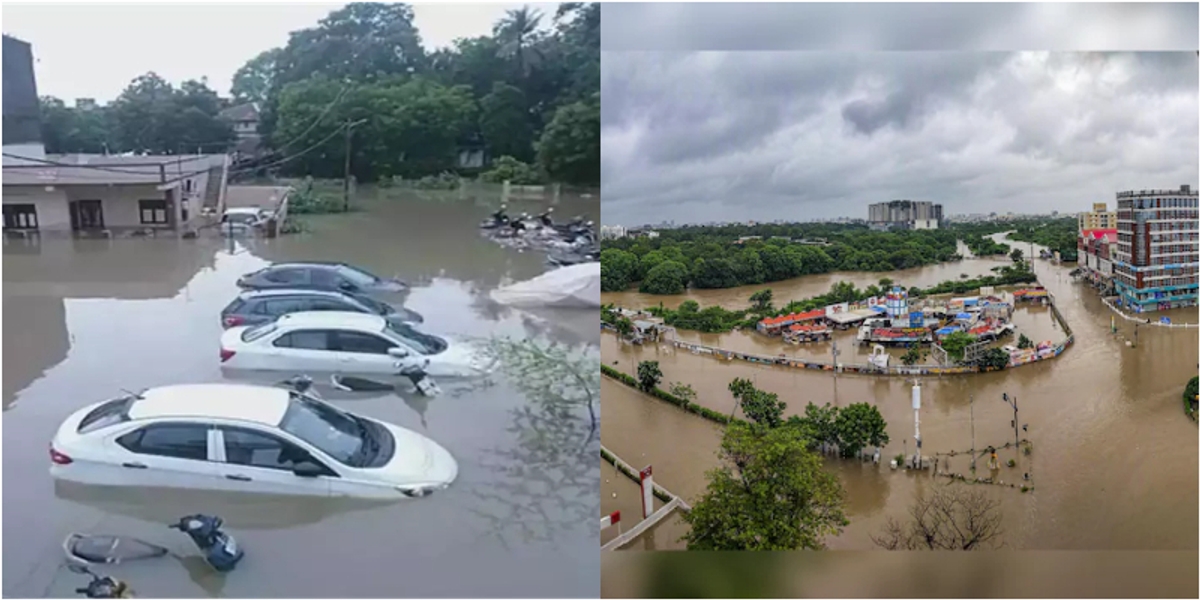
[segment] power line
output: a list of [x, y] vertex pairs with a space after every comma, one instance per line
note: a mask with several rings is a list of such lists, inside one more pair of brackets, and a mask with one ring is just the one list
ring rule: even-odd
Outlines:
[[314, 150], [331, 139], [346, 128], [362, 122], [348, 122], [336, 128], [328, 135], [304, 150], [280, 160], [264, 165], [259, 165], [231, 170], [228, 175], [240, 174], [239, 173], [271, 168], [296, 159]]

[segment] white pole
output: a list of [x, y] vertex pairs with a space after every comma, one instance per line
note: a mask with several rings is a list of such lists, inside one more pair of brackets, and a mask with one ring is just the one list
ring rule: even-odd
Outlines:
[[919, 428], [919, 411], [921, 404], [921, 388], [919, 380], [914, 382], [912, 390], [912, 402], [914, 413], [914, 437], [916, 445], [915, 460], [918, 469], [921, 465], [921, 438]]
[[653, 502], [654, 498], [653, 493], [652, 466], [648, 466], [640, 472], [640, 479], [642, 496], [643, 514], [643, 518], [648, 518], [653, 512]]

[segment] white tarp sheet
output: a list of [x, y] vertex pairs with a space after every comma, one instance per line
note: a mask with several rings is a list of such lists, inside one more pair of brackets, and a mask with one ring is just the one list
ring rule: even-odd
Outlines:
[[529, 280], [517, 283], [494, 290], [491, 294], [492, 299], [501, 304], [516, 307], [553, 307], [600, 308], [600, 293], [601, 267], [599, 262], [591, 262], [556, 269]]

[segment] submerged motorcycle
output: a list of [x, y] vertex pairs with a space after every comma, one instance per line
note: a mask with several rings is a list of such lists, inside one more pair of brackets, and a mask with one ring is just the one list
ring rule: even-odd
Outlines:
[[[109, 576], [101, 576], [90, 570], [89, 564], [118, 564], [126, 561], [161, 557], [171, 553], [167, 548], [131, 536], [97, 535], [70, 533], [63, 543], [63, 550], [70, 571], [91, 576], [91, 580], [86, 587], [76, 588], [75, 592], [90, 598], [133, 598], [131, 588], [127, 583]], [[223, 573], [233, 570], [243, 557], [244, 553], [232, 536], [222, 530], [223, 521], [219, 517], [199, 514], [182, 517], [177, 523], [167, 526], [187, 534], [203, 554], [206, 562], [216, 571]]]

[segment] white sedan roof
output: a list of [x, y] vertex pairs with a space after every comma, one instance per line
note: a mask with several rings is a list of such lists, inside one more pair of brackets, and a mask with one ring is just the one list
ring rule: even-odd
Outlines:
[[343, 311], [307, 311], [290, 313], [280, 316], [276, 322], [279, 327], [291, 329], [304, 328], [321, 328], [346, 329], [377, 332], [383, 330], [387, 321], [383, 316], [366, 313]]
[[134, 402], [129, 409], [130, 420], [162, 418], [194, 417], [224, 419], [252, 422], [272, 426], [279, 425], [290, 402], [290, 392], [284, 389], [262, 386], [231, 384], [186, 384], [153, 388], [142, 393], [142, 397]]

